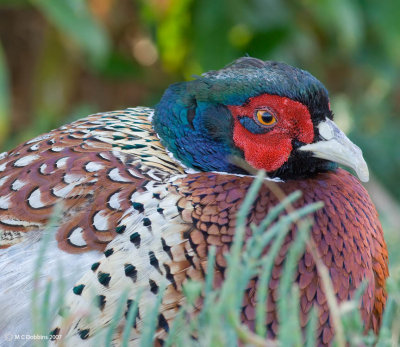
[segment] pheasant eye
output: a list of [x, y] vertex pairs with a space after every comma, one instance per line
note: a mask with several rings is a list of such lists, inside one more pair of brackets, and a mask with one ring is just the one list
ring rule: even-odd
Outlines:
[[276, 123], [277, 121], [276, 117], [269, 111], [267, 110], [257, 110], [255, 116], [255, 117], [259, 124], [266, 126], [270, 126]]

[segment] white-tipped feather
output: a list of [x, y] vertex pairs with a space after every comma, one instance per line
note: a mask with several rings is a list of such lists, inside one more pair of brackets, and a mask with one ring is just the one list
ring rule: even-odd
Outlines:
[[10, 194], [6, 196], [0, 196], [0, 209], [2, 209], [7, 210], [10, 206]]
[[19, 167], [23, 167], [28, 165], [33, 162], [39, 158], [39, 155], [27, 155], [15, 161], [14, 166]]
[[[135, 346], [140, 338], [140, 331], [143, 319], [155, 303], [157, 296], [148, 288], [151, 279], [158, 287], [171, 284], [166, 278], [166, 271], [163, 264], [171, 261], [168, 253], [164, 251], [162, 239], [170, 246], [177, 245], [183, 242], [180, 234], [189, 227], [179, 217], [177, 206], [179, 195], [170, 195], [167, 189], [167, 183], [156, 188], [151, 192], [140, 192], [132, 194], [131, 201], [143, 204], [143, 209], [139, 211], [132, 207], [125, 212], [119, 225], [125, 226], [125, 231], [108, 244], [106, 250], [112, 250], [111, 255], [105, 256], [98, 260], [100, 266], [94, 271], [88, 269], [83, 277], [77, 281], [75, 285], [84, 284], [84, 289], [80, 295], [76, 295], [70, 290], [66, 298], [69, 310], [75, 314], [74, 321], [69, 323], [69, 329], [66, 333], [69, 345], [90, 346], [94, 343], [91, 338], [82, 340], [78, 332], [88, 328], [91, 336], [101, 333], [108, 324], [125, 288], [128, 292], [128, 299], [136, 300], [140, 291], [142, 292], [139, 304], [140, 317], [136, 321], [138, 330], [132, 329], [130, 337], [130, 344]], [[90, 308], [92, 323], [85, 319], [83, 307], [87, 307], [96, 295], [104, 295], [106, 301], [103, 309]], [[162, 206], [171, 208], [168, 218], [156, 210], [160, 205], [160, 199], [154, 197], [153, 192], [161, 196]], [[124, 270], [127, 264], [134, 266], [137, 278], [134, 285], [131, 277], [127, 276]], [[107, 286], [100, 284], [98, 276], [100, 272], [110, 275], [110, 280]], [[149, 252], [153, 252], [159, 265], [158, 267], [150, 264]], [[131, 236], [135, 233], [140, 239], [140, 246], [131, 240]], [[58, 317], [51, 329], [58, 327], [61, 323], [62, 318]], [[180, 259], [178, 254], [174, 260], [179, 261], [185, 261], [184, 254]], [[151, 226], [146, 225], [145, 219], [151, 220]], [[173, 222], [169, 219], [172, 215]], [[123, 319], [120, 324], [125, 324]]]

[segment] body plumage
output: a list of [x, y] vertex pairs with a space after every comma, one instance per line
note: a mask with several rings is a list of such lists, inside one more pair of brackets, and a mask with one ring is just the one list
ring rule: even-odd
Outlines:
[[[360, 308], [366, 330], [378, 331], [386, 299], [385, 280], [388, 275], [387, 251], [377, 213], [366, 191], [354, 176], [336, 166], [335, 162], [352, 166], [362, 180], [367, 178], [366, 166], [359, 151], [333, 123], [327, 92], [320, 82], [304, 71], [279, 63], [265, 62], [252, 58], [242, 58], [222, 70], [207, 73], [196, 80], [170, 86], [156, 109], [138, 108], [93, 115], [43, 135], [0, 156], [0, 255], [2, 300], [9, 319], [0, 321], [0, 330], [26, 333], [32, 280], [34, 250], [38, 249], [43, 230], [57, 203], [62, 202], [63, 210], [54, 227], [46, 277], [57, 271], [55, 261], [58, 257], [67, 269], [68, 294], [65, 301], [76, 317], [64, 334], [69, 337], [68, 343], [91, 343], [91, 338], [109, 324], [121, 292], [128, 290], [127, 309], [142, 289], [143, 293], [131, 337], [132, 344], [140, 339], [141, 323], [164, 280], [168, 283], [161, 307], [156, 335], [159, 342], [164, 339], [184, 298], [182, 287], [189, 279], [204, 281], [209, 246], [217, 246], [216, 283], [223, 281], [226, 264], [223, 254], [228, 251], [234, 237], [236, 214], [253, 180], [240, 161], [255, 169], [265, 169], [270, 178], [279, 178], [282, 182], [276, 183], [287, 194], [299, 189], [304, 192], [296, 207], [322, 200], [325, 206], [315, 213], [311, 235], [333, 280], [335, 294], [340, 302], [351, 298], [364, 280], [369, 281]], [[313, 303], [319, 308], [318, 342], [329, 345], [334, 333], [324, 292], [312, 257], [307, 250], [300, 259], [295, 278], [300, 290], [300, 321], [304, 328]], [[278, 324], [276, 308], [277, 289], [286, 253], [296, 234], [294, 226], [287, 236], [275, 262], [269, 287], [269, 300], [266, 326], [270, 337], [276, 336]], [[279, 200], [267, 187], [262, 187], [246, 221], [258, 224]], [[257, 277], [249, 283], [243, 305], [242, 320], [253, 329]], [[80, 312], [90, 304], [94, 294], [98, 300], [94, 321], [86, 321]], [[25, 303], [16, 311], [12, 293], [23, 289], [26, 295], [18, 298]], [[60, 316], [53, 324], [53, 332], [61, 332]]]

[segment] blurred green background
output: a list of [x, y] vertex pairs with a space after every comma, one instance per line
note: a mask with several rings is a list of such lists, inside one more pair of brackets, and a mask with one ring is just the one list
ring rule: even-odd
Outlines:
[[400, 242], [400, 211], [398, 205], [400, 198], [400, 1], [350, 0], [203, 0], [199, 1], [189, 0], [0, 0], [0, 150], [7, 150], [27, 139], [93, 112], [111, 110], [140, 105], [154, 106], [168, 85], [211, 69], [218, 69], [236, 58], [247, 54], [263, 59], [283, 61], [310, 71], [330, 89], [332, 107], [338, 124], [363, 150], [372, 174], [368, 188], [380, 211], [392, 257], [400, 264], [400, 255], [394, 250]]

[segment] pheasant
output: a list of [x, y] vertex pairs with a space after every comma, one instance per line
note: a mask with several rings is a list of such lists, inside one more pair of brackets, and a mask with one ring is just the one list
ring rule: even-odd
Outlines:
[[[167, 284], [161, 303], [155, 337], [160, 344], [166, 336], [184, 298], [182, 287], [190, 279], [204, 281], [207, 269], [207, 255], [211, 246], [216, 246], [215, 283], [223, 282], [226, 263], [224, 256], [229, 250], [234, 237], [236, 214], [253, 180], [250, 169], [263, 169], [286, 195], [298, 189], [304, 193], [294, 207], [318, 201], [324, 202], [324, 207], [314, 213], [311, 235], [323, 263], [328, 267], [338, 302], [352, 298], [365, 279], [367, 283], [360, 309], [366, 330], [378, 331], [386, 299], [385, 281], [388, 275], [388, 254], [377, 212], [367, 192], [355, 177], [337, 166], [341, 163], [353, 169], [361, 181], [368, 181], [368, 169], [361, 152], [334, 123], [327, 90], [318, 80], [306, 71], [280, 63], [244, 57], [219, 70], [207, 72], [191, 81], [170, 85], [155, 109], [140, 107], [92, 115], [35, 138], [0, 156], [0, 229], [1, 309], [0, 331], [25, 334], [31, 329], [30, 303], [33, 287], [34, 259], [40, 248], [45, 228], [56, 206], [61, 202], [62, 210], [50, 230], [50, 239], [43, 266], [39, 292], [44, 291], [46, 277], [55, 277], [61, 264], [67, 290], [65, 301], [74, 320], [66, 328], [61, 325], [61, 317], [55, 318], [52, 333], [61, 334], [68, 344], [91, 344], [94, 336], [109, 325], [122, 292], [128, 290], [127, 308], [141, 295], [130, 339], [133, 345], [139, 342], [142, 323], [163, 282]], [[299, 260], [295, 277], [300, 293], [300, 323], [305, 328], [312, 305], [317, 305], [319, 311], [317, 337], [319, 345], [331, 345], [334, 333], [327, 302], [313, 257], [307, 249]], [[269, 337], [275, 338], [278, 328], [276, 306], [281, 269], [288, 249], [297, 230], [292, 226], [275, 261], [268, 289], [268, 308], [266, 326]], [[247, 224], [258, 224], [279, 200], [267, 186], [262, 186], [247, 218]], [[248, 284], [241, 316], [244, 323], [253, 329], [255, 317], [254, 311], [257, 277]], [[94, 295], [97, 303], [89, 322], [82, 313], [89, 305]], [[118, 324], [124, 325], [126, 314]]]

